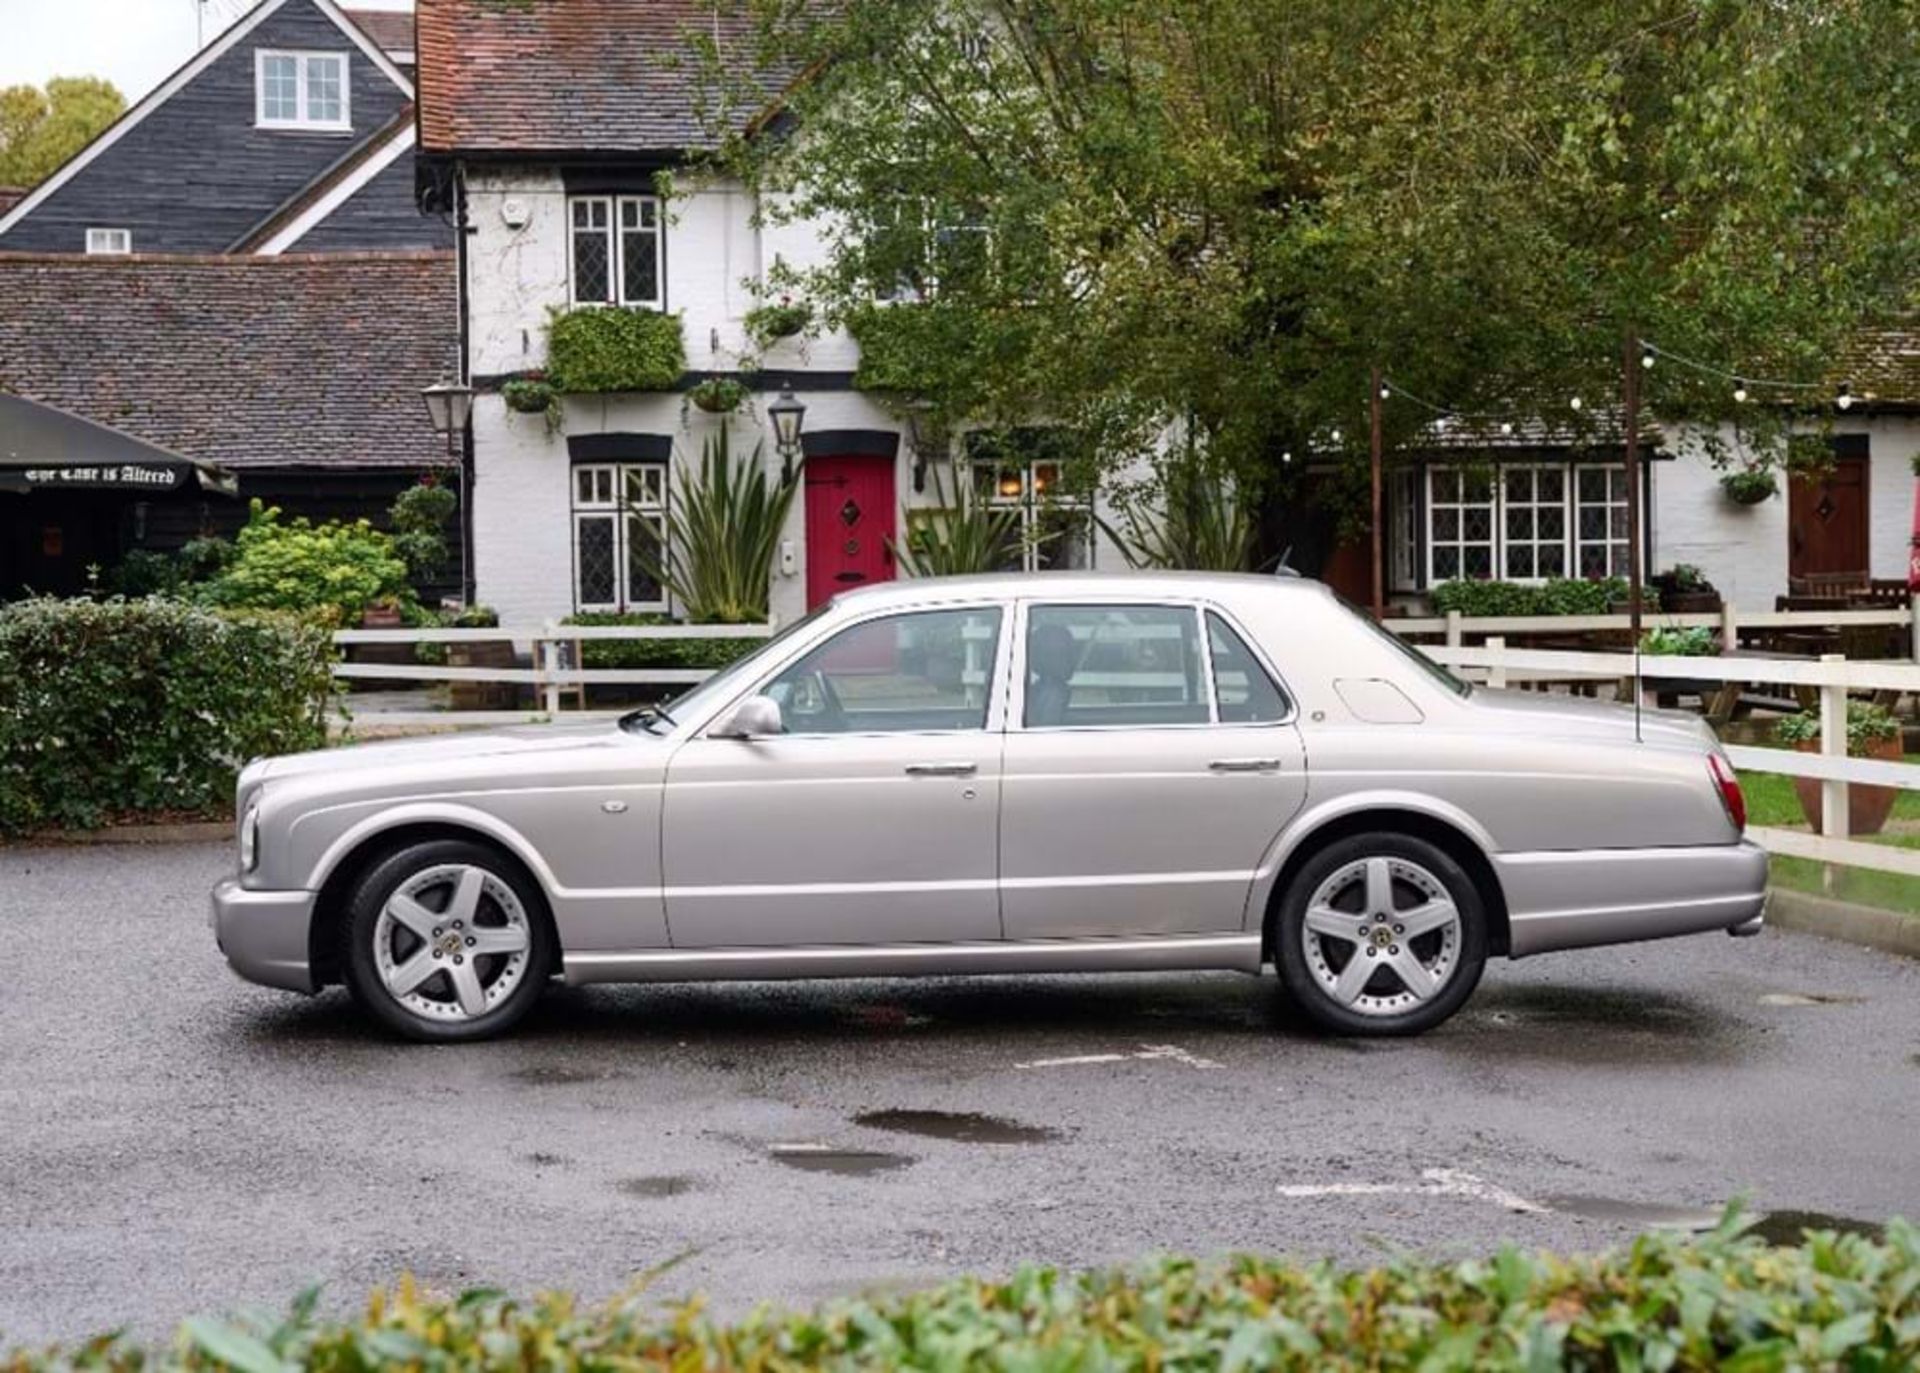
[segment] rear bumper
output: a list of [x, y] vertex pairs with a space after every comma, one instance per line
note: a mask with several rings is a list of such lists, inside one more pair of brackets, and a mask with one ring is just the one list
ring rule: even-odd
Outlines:
[[264, 985], [307, 993], [314, 991], [309, 958], [309, 936], [316, 894], [308, 891], [272, 891], [244, 889], [231, 877], [217, 884], [211, 895], [211, 920], [218, 945], [239, 977]]
[[1511, 954], [1516, 957], [1556, 950], [1639, 941], [1700, 932], [1758, 933], [1764, 919], [1768, 855], [1757, 845], [1743, 839], [1736, 844], [1652, 849], [1567, 851], [1495, 855], [1492, 860], [1506, 896], [1510, 920]]

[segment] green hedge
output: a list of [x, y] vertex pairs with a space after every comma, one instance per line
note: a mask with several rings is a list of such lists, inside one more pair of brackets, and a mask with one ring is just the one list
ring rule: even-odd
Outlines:
[[[718, 670], [759, 647], [763, 641], [754, 639], [694, 638], [669, 640], [587, 640], [582, 643], [582, 667], [590, 669], [693, 669]], [[651, 626], [677, 623], [668, 616], [655, 613], [585, 612], [564, 619], [561, 624], [587, 626]]]
[[[1465, 617], [1580, 615], [1604, 614], [1627, 601], [1629, 589], [1625, 578], [1615, 577], [1604, 579], [1553, 578], [1537, 584], [1463, 579], [1445, 581], [1432, 588], [1429, 596], [1436, 614], [1457, 610]], [[1659, 595], [1654, 587], [1643, 585], [1643, 607], [1657, 609]]]
[[640, 309], [609, 307], [583, 307], [553, 313], [549, 331], [549, 355], [545, 379], [561, 393], [585, 393], [672, 390], [685, 370], [686, 362], [681, 316]]
[[326, 625], [271, 613], [220, 613], [157, 597], [145, 600], [31, 600], [0, 607], [0, 831], [43, 826], [93, 827], [123, 815], [156, 812], [224, 814], [230, 810], [236, 772], [251, 756], [323, 747], [333, 645]]
[[344, 1324], [315, 1320], [311, 1294], [284, 1320], [188, 1321], [171, 1347], [146, 1352], [110, 1336], [71, 1353], [15, 1354], [0, 1373], [46, 1373], [69, 1368], [154, 1373], [227, 1367], [250, 1373], [368, 1373], [378, 1368], [501, 1370], [1060, 1370], [1660, 1370], [1909, 1369], [1920, 1359], [1920, 1243], [1912, 1226], [1894, 1221], [1884, 1243], [1822, 1234], [1791, 1250], [1731, 1239], [1730, 1227], [1700, 1242], [1649, 1234], [1628, 1249], [1595, 1258], [1565, 1259], [1504, 1251], [1492, 1259], [1439, 1265], [1403, 1259], [1366, 1272], [1240, 1257], [1218, 1265], [1171, 1258], [1137, 1270], [1071, 1276], [1034, 1268], [1003, 1282], [960, 1280], [926, 1293], [837, 1302], [808, 1313], [760, 1312], [733, 1326], [717, 1323], [694, 1304], [658, 1313], [635, 1298], [594, 1310], [554, 1293], [524, 1304], [481, 1290], [451, 1300], [422, 1298], [409, 1282], [372, 1300], [365, 1318]]

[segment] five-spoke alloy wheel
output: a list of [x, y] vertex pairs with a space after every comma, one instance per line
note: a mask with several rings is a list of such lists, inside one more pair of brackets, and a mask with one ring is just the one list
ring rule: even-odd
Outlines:
[[1442, 848], [1403, 833], [1349, 836], [1316, 854], [1299, 869], [1284, 894], [1273, 936], [1274, 957], [1285, 985], [1307, 1013], [1327, 1028], [1355, 1034], [1407, 1034], [1430, 1028], [1455, 1012], [1476, 986], [1486, 957], [1486, 922], [1482, 900], [1470, 876]]
[[355, 997], [388, 1025], [411, 1038], [433, 1041], [477, 1039], [500, 1033], [522, 1017], [538, 997], [553, 967], [554, 943], [540, 898], [514, 867], [484, 845], [458, 840], [433, 840], [404, 848], [373, 866], [356, 885], [348, 907], [346, 963], [347, 981]]

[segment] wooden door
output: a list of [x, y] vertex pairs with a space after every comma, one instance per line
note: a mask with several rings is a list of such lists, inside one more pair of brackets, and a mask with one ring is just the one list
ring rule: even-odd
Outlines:
[[895, 469], [891, 456], [808, 456], [806, 466], [807, 605], [811, 609], [838, 593], [862, 585], [893, 580], [896, 571], [888, 541], [896, 535]]
[[1794, 476], [1789, 483], [1789, 576], [1796, 578], [1822, 574], [1859, 573], [1864, 582], [1869, 566], [1868, 529], [1868, 460], [1863, 454], [1839, 455], [1828, 472]]

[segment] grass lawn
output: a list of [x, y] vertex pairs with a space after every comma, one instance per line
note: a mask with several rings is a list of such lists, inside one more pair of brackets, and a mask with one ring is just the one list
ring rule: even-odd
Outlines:
[[[1775, 856], [1770, 861], [1770, 879], [1778, 887], [1920, 916], [1920, 879], [1865, 869], [1826, 865], [1809, 859]], [[1739, 775], [1748, 808], [1749, 822], [1755, 825], [1805, 827], [1805, 820], [1790, 777], [1776, 774], [1742, 771]], [[1920, 791], [1903, 791], [1896, 803], [1890, 824], [1905, 821], [1920, 822]], [[1920, 833], [1888, 833], [1866, 837], [1866, 842], [1920, 849]], [[1909, 755], [1905, 761], [1920, 762], [1920, 755]]]

